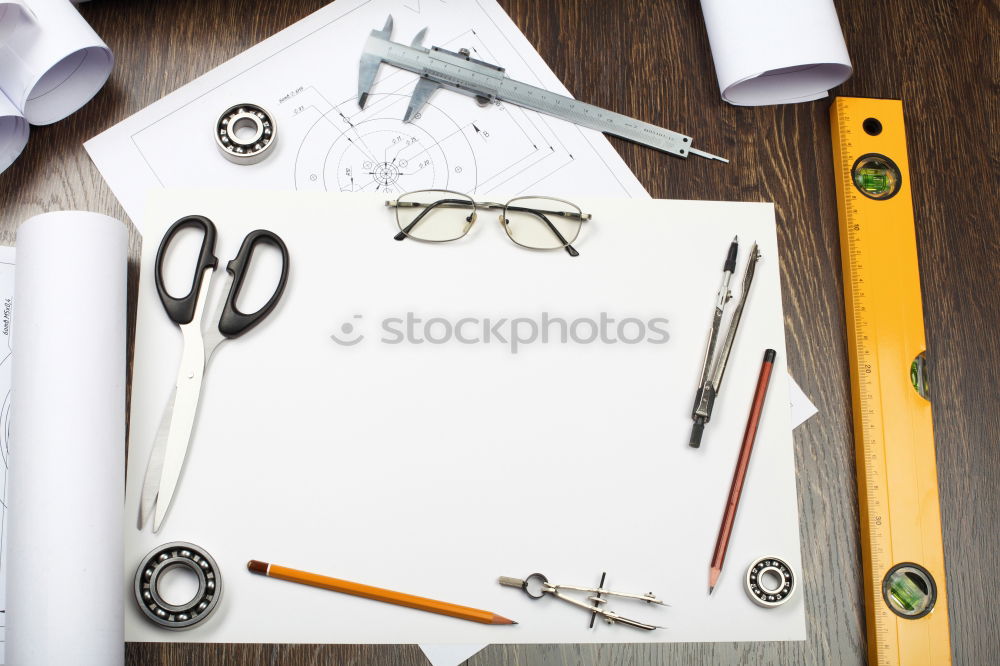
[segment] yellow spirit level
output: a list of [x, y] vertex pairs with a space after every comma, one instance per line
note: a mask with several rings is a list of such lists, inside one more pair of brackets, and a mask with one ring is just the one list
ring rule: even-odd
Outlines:
[[830, 109], [850, 361], [858, 488], [865, 583], [869, 660], [871, 664], [949, 664], [951, 657], [935, 451], [926, 364], [923, 317], [902, 105], [901, 101], [839, 97]]

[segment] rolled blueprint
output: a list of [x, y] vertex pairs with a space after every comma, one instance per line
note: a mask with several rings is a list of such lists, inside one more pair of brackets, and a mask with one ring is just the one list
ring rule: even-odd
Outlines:
[[29, 126], [27, 121], [4, 93], [0, 90], [0, 174], [19, 156], [27, 142], [29, 133]]
[[123, 663], [123, 511], [125, 444], [126, 301], [127, 232], [121, 221], [89, 212], [58, 212], [39, 215], [23, 223], [17, 234], [17, 260], [13, 324], [13, 414], [9, 460], [7, 594], [7, 663], [19, 666], [112, 666]]
[[754, 106], [803, 102], [825, 97], [830, 89], [846, 81], [853, 72], [833, 0], [701, 0], [722, 99], [734, 105]]
[[31, 23], [14, 31], [0, 45], [0, 87], [20, 110], [29, 123], [36, 125], [51, 124], [66, 117], [81, 107], [99, 91], [109, 76], [113, 65], [113, 57], [111, 51], [68, 0], [22, 0], [32, 16]]
[[32, 20], [30, 11], [24, 5], [23, 0], [0, 0], [0, 43], [5, 42], [8, 37], [21, 28], [31, 24]]

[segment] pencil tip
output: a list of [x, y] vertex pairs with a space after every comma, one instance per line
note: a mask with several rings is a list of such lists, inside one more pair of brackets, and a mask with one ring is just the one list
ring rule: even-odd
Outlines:
[[714, 590], [714, 586], [710, 586], [709, 589], [709, 595], [711, 596]]
[[731, 242], [736, 243], [738, 242], [738, 235], [734, 235], [733, 241]]
[[721, 567], [714, 566], [710, 568], [709, 583], [709, 594], [711, 595], [714, 588], [717, 584], [721, 573]]

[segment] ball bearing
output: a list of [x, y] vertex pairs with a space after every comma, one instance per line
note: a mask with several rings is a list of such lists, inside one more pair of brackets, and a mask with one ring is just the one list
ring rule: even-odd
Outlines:
[[[747, 570], [745, 581], [745, 589], [751, 600], [758, 605], [767, 608], [773, 608], [784, 604], [793, 593], [796, 586], [796, 580], [795, 575], [791, 567], [781, 559], [773, 557], [765, 557], [754, 561]], [[767, 584], [770, 579], [777, 580], [777, 585]]]
[[219, 118], [216, 128], [216, 142], [223, 155], [230, 161], [237, 164], [246, 165], [258, 163], [269, 155], [277, 141], [277, 129], [273, 117], [261, 107], [253, 104], [238, 104], [227, 109]]
[[[137, 567], [134, 583], [134, 596], [139, 608], [147, 619], [161, 627], [172, 630], [182, 630], [190, 628], [209, 618], [218, 605], [223, 591], [221, 574], [215, 561], [207, 552], [195, 545], [184, 542], [173, 542], [159, 546], [146, 555]], [[179, 605], [171, 604], [163, 599], [159, 591], [159, 581], [166, 572], [175, 567], [188, 568], [198, 579], [198, 592], [189, 600]]]

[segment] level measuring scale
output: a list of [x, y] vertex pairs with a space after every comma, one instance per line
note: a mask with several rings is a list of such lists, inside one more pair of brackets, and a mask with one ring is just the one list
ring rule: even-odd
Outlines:
[[936, 464], [916, 243], [901, 101], [840, 97], [830, 109], [849, 348], [870, 664], [949, 664], [951, 657]]

